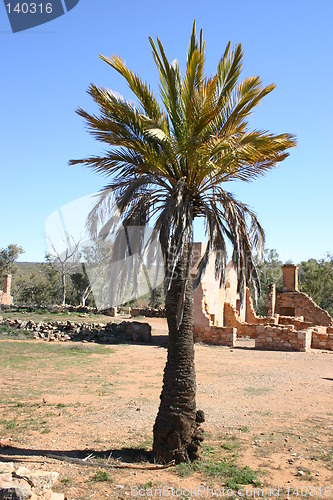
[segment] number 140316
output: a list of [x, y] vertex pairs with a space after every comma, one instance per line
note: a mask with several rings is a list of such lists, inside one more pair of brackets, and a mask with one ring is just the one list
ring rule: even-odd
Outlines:
[[53, 9], [52, 2], [45, 3], [45, 2], [36, 3], [32, 2], [10, 2], [6, 5], [7, 11], [8, 9], [8, 14], [14, 13], [19, 14], [51, 14]]

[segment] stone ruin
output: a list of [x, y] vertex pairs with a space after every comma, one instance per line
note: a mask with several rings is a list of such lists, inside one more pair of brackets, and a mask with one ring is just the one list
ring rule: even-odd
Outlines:
[[[20, 338], [26, 336], [50, 342], [65, 342], [69, 341], [80, 342], [94, 342], [102, 344], [113, 344], [127, 342], [135, 342], [152, 343], [151, 326], [147, 323], [135, 321], [123, 321], [120, 323], [111, 322], [106, 324], [102, 323], [80, 323], [72, 321], [66, 321], [36, 322], [32, 320], [25, 321], [17, 319], [3, 319], [0, 315], [0, 334], [2, 327], [6, 327], [2, 333], [3, 336], [10, 336], [14, 335]], [[11, 330], [7, 331], [8, 326]]]
[[[218, 282], [215, 278], [215, 258], [212, 254], [200, 285], [194, 292], [194, 338], [195, 342], [234, 347], [237, 343], [237, 338], [248, 337], [255, 340], [255, 348], [260, 349], [296, 351], [307, 351], [311, 348], [333, 350], [333, 320], [329, 314], [318, 306], [309, 296], [298, 290], [298, 267], [292, 264], [282, 265], [283, 277], [283, 291], [277, 294], [275, 285], [271, 286], [268, 294], [266, 308], [266, 317], [261, 317], [256, 314], [249, 289], [245, 287], [243, 304], [237, 291], [237, 277], [236, 272], [230, 262], [227, 267], [225, 287], [220, 288]], [[205, 249], [205, 243], [194, 243], [192, 263], [192, 276], [194, 276], [196, 269]]]
[[3, 285], [3, 291], [0, 290], [0, 305], [12, 305], [13, 303], [13, 298], [10, 293], [11, 289], [11, 284], [12, 276], [8, 274], [4, 276]]
[[[0, 499], [9, 500], [21, 500], [25, 499], [36, 500], [65, 500], [64, 494], [55, 492], [51, 489], [58, 479], [60, 473], [41, 470], [31, 470], [24, 466], [20, 466], [16, 465], [12, 462], [6, 461], [4, 462], [0, 461]], [[4, 441], [3, 439], [0, 443], [0, 448]]]

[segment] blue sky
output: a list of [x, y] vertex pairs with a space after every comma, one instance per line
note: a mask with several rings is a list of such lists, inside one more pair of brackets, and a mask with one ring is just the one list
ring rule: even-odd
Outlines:
[[245, 53], [243, 75], [261, 75], [264, 85], [275, 81], [277, 88], [263, 100], [250, 122], [253, 126], [276, 133], [289, 132], [298, 135], [298, 148], [292, 150], [289, 158], [263, 178], [250, 184], [236, 183], [228, 187], [242, 200], [254, 209], [266, 231], [266, 247], [277, 249], [283, 261], [293, 259], [295, 263], [313, 257], [322, 259], [327, 251], [333, 252], [332, 216], [333, 210], [333, 173], [331, 153], [332, 135], [332, 96], [333, 2], [329, 0], [259, 0], [219, 1], [173, 0], [166, 2], [146, 0], [124, 0], [120, 2], [109, 0], [80, 0], [79, 4], [67, 14], [43, 26], [15, 34], [11, 32], [4, 5], [0, 4], [0, 53], [2, 70], [0, 100], [1, 118], [0, 196], [1, 204], [0, 233], [0, 248], [16, 242], [26, 250], [20, 260], [42, 261], [46, 250], [45, 222], [49, 214], [63, 205], [97, 191], [103, 186], [105, 179], [80, 166], [68, 167], [68, 160], [102, 152], [104, 146], [90, 137], [75, 110], [79, 105], [90, 112], [96, 110], [86, 90], [91, 82], [110, 88], [130, 98], [131, 94], [119, 75], [98, 58], [98, 54], [108, 55], [117, 54], [157, 91], [157, 73], [151, 54], [148, 36], [160, 36], [170, 60], [177, 58], [183, 68], [194, 17], [198, 28], [203, 28], [206, 42], [206, 73], [213, 74], [228, 41], [234, 45], [241, 42]]

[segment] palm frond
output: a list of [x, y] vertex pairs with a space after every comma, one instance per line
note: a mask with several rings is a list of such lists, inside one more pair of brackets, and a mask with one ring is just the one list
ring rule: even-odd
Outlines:
[[[139, 100], [140, 104], [142, 105], [143, 111], [148, 117], [160, 121], [161, 117], [165, 118], [157, 100], [149, 86], [137, 75], [126, 67], [121, 58], [115, 55], [108, 58], [102, 55], [99, 57], [113, 68], [125, 78], [130, 88]], [[164, 121], [165, 125], [168, 122]]]

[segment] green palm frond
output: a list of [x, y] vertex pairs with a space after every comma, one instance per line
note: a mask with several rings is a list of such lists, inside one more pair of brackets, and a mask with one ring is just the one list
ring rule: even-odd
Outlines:
[[149, 86], [134, 73], [126, 67], [120, 57], [114, 55], [108, 58], [100, 54], [100, 58], [121, 74], [126, 80], [130, 88], [138, 99], [142, 107], [142, 110], [149, 118], [157, 120], [164, 118], [164, 125], [168, 125], [165, 117], [156, 99]]

